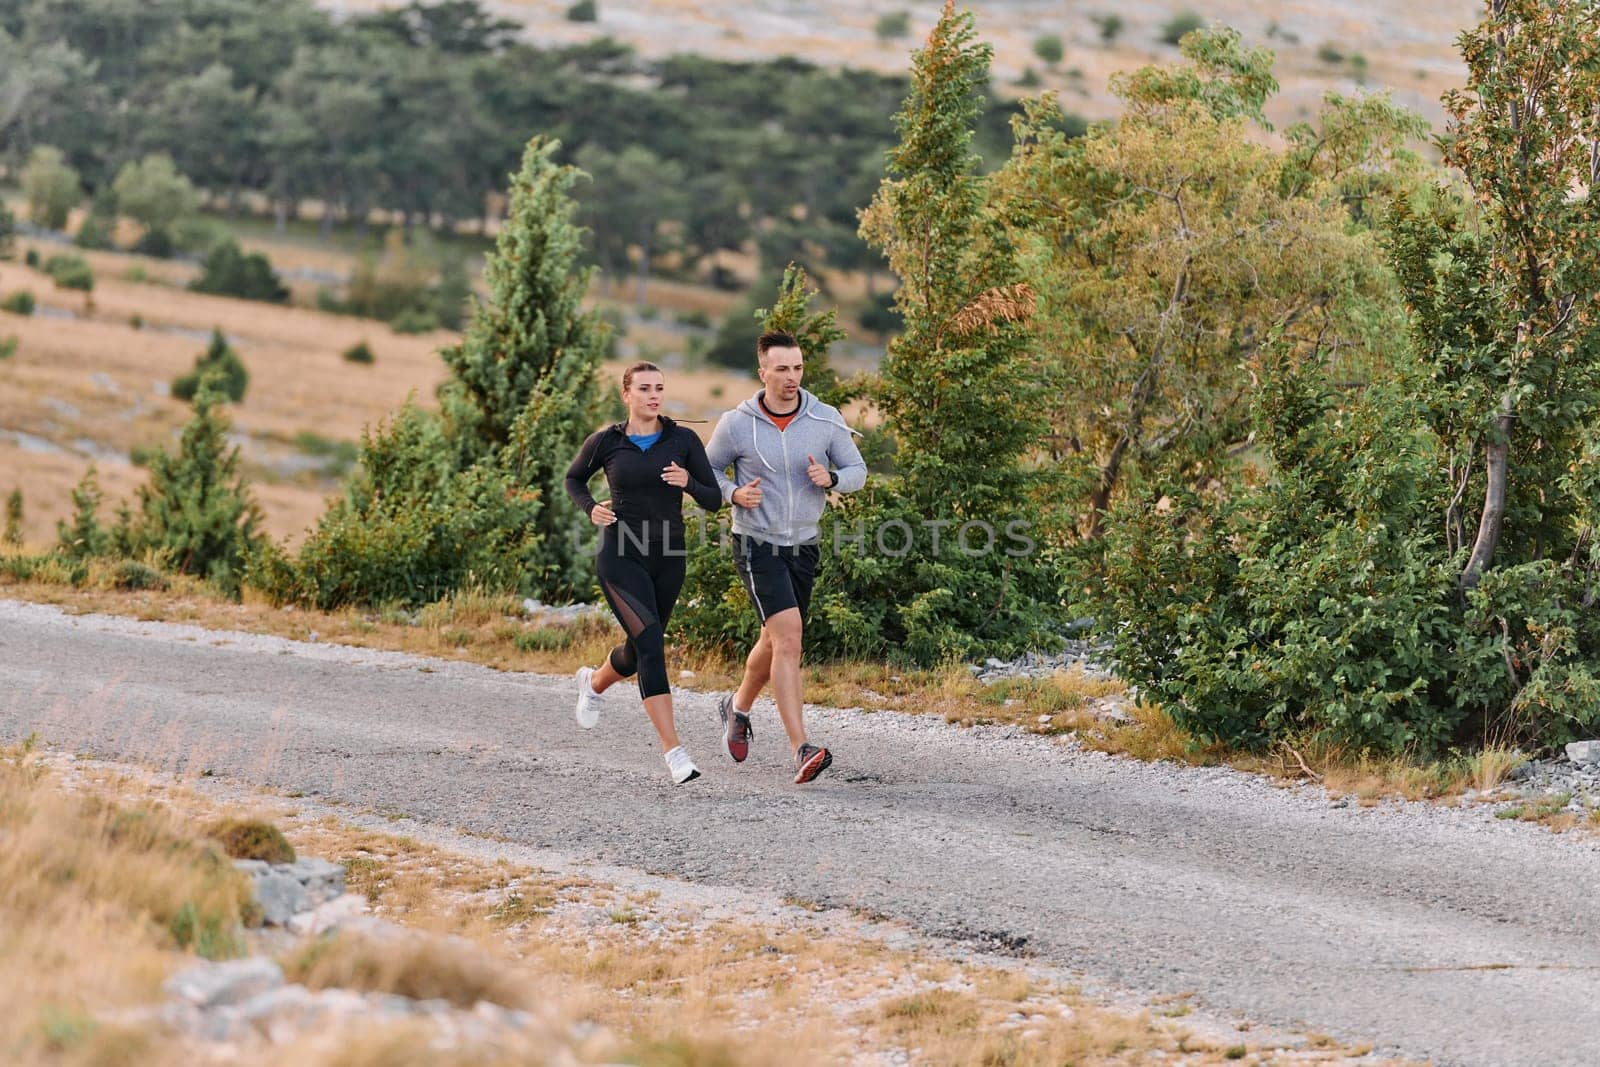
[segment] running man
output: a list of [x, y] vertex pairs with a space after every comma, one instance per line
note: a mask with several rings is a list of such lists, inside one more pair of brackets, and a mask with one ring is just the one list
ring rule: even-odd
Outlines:
[[[768, 331], [757, 340], [758, 374], [764, 388], [720, 419], [706, 451], [724, 499], [735, 505], [733, 523], [735, 566], [762, 623], [761, 635], [748, 656], [740, 688], [719, 703], [725, 751], [736, 762], [744, 761], [754, 735], [748, 713], [762, 690], [769, 684], [796, 762], [795, 783], [808, 783], [832, 764], [830, 750], [810, 743], [804, 727], [801, 666], [803, 631], [819, 557], [818, 524], [829, 491], [852, 492], [864, 486], [868, 470], [841, 414], [802, 388], [803, 354], [793, 335]], [[732, 465], [732, 480], [724, 473]]]
[[[596, 562], [601, 590], [627, 636], [597, 669], [582, 667], [575, 673], [578, 693], [575, 715], [581, 728], [591, 728], [597, 723], [601, 696], [611, 685], [636, 674], [645, 712], [657, 731], [670, 775], [677, 785], [699, 777], [700, 772], [676, 735], [665, 652], [665, 630], [686, 575], [681, 498], [686, 493], [709, 512], [722, 507], [723, 499], [699, 436], [660, 413], [665, 377], [656, 365], [640, 361], [624, 370], [621, 395], [629, 413], [626, 420], [595, 432], [585, 442], [566, 475], [565, 488], [575, 505], [603, 530]], [[612, 497], [598, 504], [586, 485], [603, 468]]]

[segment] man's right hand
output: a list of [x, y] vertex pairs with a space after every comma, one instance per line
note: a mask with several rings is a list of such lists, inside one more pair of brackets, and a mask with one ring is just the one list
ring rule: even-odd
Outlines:
[[735, 489], [730, 498], [734, 504], [749, 509], [757, 508], [762, 500], [762, 491], [760, 487], [761, 478], [757, 477], [750, 482]]

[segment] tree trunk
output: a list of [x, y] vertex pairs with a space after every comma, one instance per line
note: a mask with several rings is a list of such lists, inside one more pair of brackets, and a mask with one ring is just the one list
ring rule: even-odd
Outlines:
[[1501, 412], [1497, 419], [1498, 436], [1486, 446], [1486, 461], [1487, 473], [1484, 505], [1476, 538], [1468, 561], [1459, 579], [1459, 587], [1465, 592], [1475, 587], [1492, 561], [1503, 526], [1506, 500], [1510, 437], [1516, 416], [1510, 409], [1510, 393], [1502, 398]]

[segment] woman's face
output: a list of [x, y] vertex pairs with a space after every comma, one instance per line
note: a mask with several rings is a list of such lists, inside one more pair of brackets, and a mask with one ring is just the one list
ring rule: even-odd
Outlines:
[[642, 421], [647, 421], [658, 416], [664, 393], [664, 376], [658, 371], [641, 371], [634, 374], [629, 385], [623, 392], [623, 399], [631, 418]]

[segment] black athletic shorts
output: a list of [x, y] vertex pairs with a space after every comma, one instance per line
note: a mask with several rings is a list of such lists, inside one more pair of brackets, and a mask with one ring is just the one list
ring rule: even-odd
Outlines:
[[816, 543], [793, 546], [777, 546], [736, 533], [733, 538], [736, 568], [763, 624], [773, 615], [791, 608], [798, 608], [803, 626], [806, 620], [819, 558], [819, 549]]

